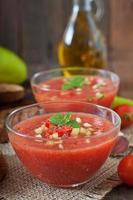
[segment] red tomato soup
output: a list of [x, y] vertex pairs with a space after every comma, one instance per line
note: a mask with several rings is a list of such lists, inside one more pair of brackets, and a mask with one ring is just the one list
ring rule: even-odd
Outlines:
[[[65, 113], [61, 112], [53, 115], [47, 114], [29, 119], [15, 125], [14, 129], [22, 135], [9, 134], [10, 140], [18, 156], [25, 166], [31, 171], [34, 176], [47, 183], [56, 186], [64, 187], [75, 186], [84, 183], [90, 179], [97, 171], [103, 164], [109, 155], [116, 140], [117, 135], [113, 128], [115, 127], [111, 122], [106, 119], [92, 114], [72, 113]], [[60, 87], [60, 83], [61, 79], [56, 82], [59, 83], [58, 87]], [[51, 81], [50, 84], [55, 83]], [[113, 132], [106, 132], [111, 131]]]
[[73, 76], [69, 78], [60, 77], [37, 84], [39, 85], [34, 85], [32, 86], [34, 95], [37, 102], [55, 101], [74, 100], [80, 101], [89, 102], [101, 105], [108, 107], [110, 107], [113, 100], [117, 93], [118, 87], [114, 86], [113, 82], [109, 79], [98, 76]]

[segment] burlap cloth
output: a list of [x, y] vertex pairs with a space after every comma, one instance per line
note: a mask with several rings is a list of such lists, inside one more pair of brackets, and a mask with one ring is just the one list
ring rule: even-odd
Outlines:
[[1, 147], [4, 155], [7, 161], [9, 168], [8, 173], [6, 177], [0, 184], [0, 200], [91, 200], [89, 199], [98, 200], [102, 199], [105, 195], [107, 193], [114, 187], [119, 184], [120, 184], [120, 182], [116, 174], [116, 170], [117, 166], [119, 160], [115, 158], [109, 158], [105, 164], [102, 168], [93, 179], [86, 184], [73, 189], [61, 189], [52, 187], [45, 184], [39, 181], [31, 175], [30, 174], [21, 164], [19, 160], [17, 158], [10, 144], [2, 144], [0, 147]]

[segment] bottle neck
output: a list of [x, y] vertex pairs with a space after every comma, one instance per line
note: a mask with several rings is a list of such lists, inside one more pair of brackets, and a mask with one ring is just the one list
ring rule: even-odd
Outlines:
[[74, 6], [78, 7], [80, 10], [91, 11], [91, 2], [94, 0], [73, 0], [73, 2]]

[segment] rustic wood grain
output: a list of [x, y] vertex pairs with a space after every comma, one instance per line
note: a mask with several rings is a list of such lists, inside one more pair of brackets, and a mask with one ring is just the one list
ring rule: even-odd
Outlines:
[[17, 0], [11, 0], [13, 1], [7, 0], [0, 0], [0, 45], [2, 45], [13, 50], [18, 53], [20, 53], [19, 50], [19, 48], [21, 41], [19, 37], [20, 37], [20, 35], [18, 31], [19, 19], [20, 14], [18, 14], [17, 4]]
[[133, 46], [133, 36], [132, 38], [133, 30], [133, 23], [132, 25], [133, 17], [133, 0], [127, 0], [129, 1], [122, 0], [118, 1], [114, 0], [110, 0], [110, 24], [109, 43], [110, 49], [109, 53], [110, 57], [109, 67], [120, 76], [121, 80], [121, 88], [120, 92], [122, 96], [133, 98], [132, 88], [133, 82], [132, 74], [133, 70], [133, 50], [132, 52]]
[[[15, 51], [21, 55], [27, 62], [33, 64], [33, 63], [40, 64], [48, 65], [49, 61], [57, 63], [57, 49], [58, 43], [61, 38], [66, 26], [71, 12], [72, 6], [72, 0], [63, 1], [61, 0], [52, 1], [54, 0], [38, 0], [40, 1], [32, 0], [18, 0], [20, 1], [15, 0], [9, 1], [11, 0], [0, 0], [0, 44], [5, 46]], [[103, 30], [108, 36], [108, 20], [105, 16], [99, 24]], [[105, 13], [107, 17], [108, 14], [108, 1], [104, 0], [105, 4]]]
[[133, 0], [127, 0], [129, 1], [122, 0], [118, 1], [114, 0], [110, 0], [110, 14], [111, 18], [110, 25], [110, 32], [111, 30], [110, 37], [110, 45], [113, 50], [116, 51], [124, 52], [129, 51], [131, 52], [133, 48], [133, 36], [132, 38], [133, 26], [132, 22], [133, 20]]

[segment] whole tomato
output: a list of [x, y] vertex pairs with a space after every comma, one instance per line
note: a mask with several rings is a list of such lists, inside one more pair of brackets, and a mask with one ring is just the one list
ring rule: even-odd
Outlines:
[[124, 104], [119, 106], [118, 106], [114, 108], [114, 111], [117, 112], [121, 119], [121, 126], [122, 128], [126, 128], [132, 125], [133, 123], [133, 106], [129, 106], [129, 105]]
[[125, 183], [130, 186], [133, 186], [133, 154], [131, 154], [127, 156], [120, 161], [118, 168], [118, 174], [121, 180]]

